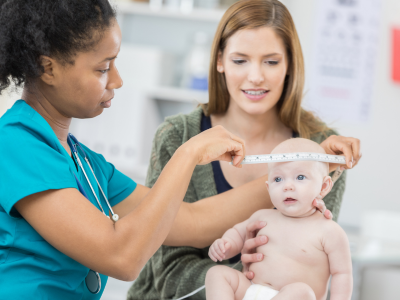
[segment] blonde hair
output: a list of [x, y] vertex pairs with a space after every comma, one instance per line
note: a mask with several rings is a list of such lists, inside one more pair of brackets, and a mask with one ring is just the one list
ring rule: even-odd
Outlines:
[[253, 29], [265, 26], [273, 28], [283, 41], [285, 46], [288, 58], [288, 70], [282, 95], [277, 104], [279, 119], [287, 126], [304, 138], [310, 138], [311, 134], [322, 132], [328, 130], [327, 126], [310, 112], [302, 109], [301, 104], [303, 97], [303, 93], [305, 77], [304, 72], [304, 61], [301, 47], [297, 32], [292, 18], [286, 7], [280, 2], [276, 0], [242, 0], [233, 4], [224, 14], [218, 26], [212, 46], [210, 67], [209, 74], [209, 104], [202, 107], [206, 115], [223, 113], [227, 111], [230, 98], [224, 74], [217, 71], [217, 63], [219, 54], [223, 52], [230, 37], [239, 30], [248, 29]]

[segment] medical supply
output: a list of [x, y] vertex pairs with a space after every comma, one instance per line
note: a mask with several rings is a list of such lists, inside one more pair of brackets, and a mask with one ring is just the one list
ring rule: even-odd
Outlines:
[[[84, 158], [92, 173], [105, 200], [110, 210], [112, 215], [112, 219], [114, 222], [118, 221], [119, 217], [116, 213], [115, 215], [110, 204], [101, 187], [85, 152], [81, 146], [79, 142], [73, 135], [69, 133], [67, 140], [72, 152], [76, 159], [77, 163], [81, 169], [84, 175], [101, 210], [105, 216], [109, 218], [104, 211], [100, 202], [92, 186], [83, 166], [78, 154], [78, 147], [81, 151], [81, 154]], [[85, 283], [89, 291], [93, 294], [97, 294], [101, 289], [101, 278], [98, 272], [91, 270], [90, 269], [85, 279]], [[78, 185], [79, 189], [85, 197], [89, 200], [87, 195], [78, 179], [74, 174], [76, 181]]]
[[[109, 202], [100, 185], [95, 175], [92, 167], [85, 152], [81, 146], [79, 142], [73, 135], [69, 133], [68, 136], [68, 143], [77, 161], [77, 162], [84, 174], [86, 179], [99, 206], [104, 215], [109, 218], [103, 209], [101, 204], [98, 198], [83, 167], [83, 166], [78, 154], [78, 146], [81, 151], [81, 155], [83, 155], [85, 160], [91, 171], [105, 200], [110, 211], [112, 215], [112, 219], [114, 222], [118, 221], [119, 217], [118, 215], [114, 213]], [[79, 187], [81, 185], [76, 177], [75, 177]], [[84, 193], [83, 193], [86, 198], [88, 198], [86, 194]]]
[[[297, 153], [273, 154], [255, 155], [251, 155], [245, 156], [241, 164], [248, 164], [271, 163], [283, 162], [300, 161], [317, 161], [330, 163], [341, 164], [346, 164], [346, 160], [344, 156], [338, 155], [333, 155], [317, 153], [299, 152]], [[338, 167], [332, 176], [332, 180], [334, 184], [344, 171]]]
[[270, 163], [281, 162], [300, 161], [317, 161], [330, 163], [341, 164], [346, 164], [345, 156], [336, 155], [332, 155], [317, 153], [300, 152], [298, 153], [272, 154], [258, 155], [251, 155], [245, 156], [241, 164], [247, 164]]
[[200, 31], [195, 33], [193, 38], [193, 42], [188, 53], [186, 58], [183, 72], [182, 83], [182, 87], [187, 88], [198, 90], [208, 90], [208, 69], [210, 58], [210, 46], [208, 42], [208, 38], [207, 33]]

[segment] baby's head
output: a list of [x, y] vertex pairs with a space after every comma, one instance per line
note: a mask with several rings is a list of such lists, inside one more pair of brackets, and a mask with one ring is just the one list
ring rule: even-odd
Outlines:
[[[303, 217], [311, 215], [316, 210], [312, 204], [313, 200], [319, 196], [322, 198], [329, 193], [333, 185], [331, 178], [329, 176], [329, 167], [328, 163], [313, 161], [297, 161], [293, 162], [268, 163], [268, 172], [269, 175], [267, 185], [272, 202], [277, 209], [284, 215], [292, 217]], [[273, 149], [272, 154], [303, 152], [325, 153], [324, 149], [316, 143], [308, 139], [294, 138], [283, 142]]]

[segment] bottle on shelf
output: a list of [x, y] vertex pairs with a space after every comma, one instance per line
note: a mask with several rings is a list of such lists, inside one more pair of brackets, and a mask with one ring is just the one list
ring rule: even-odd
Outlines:
[[193, 43], [186, 57], [184, 66], [183, 70], [182, 83], [182, 87], [191, 89], [200, 90], [208, 90], [208, 71], [210, 56], [210, 49], [208, 41], [208, 36], [205, 32], [199, 31], [194, 34], [194, 38]]

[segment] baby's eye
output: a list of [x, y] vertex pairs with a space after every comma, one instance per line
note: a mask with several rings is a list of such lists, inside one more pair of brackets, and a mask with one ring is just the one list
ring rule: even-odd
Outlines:
[[273, 180], [276, 182], [280, 182], [283, 180], [281, 179], [283, 178], [277, 177]]
[[304, 180], [306, 177], [303, 175], [299, 175], [297, 178], [297, 180]]

